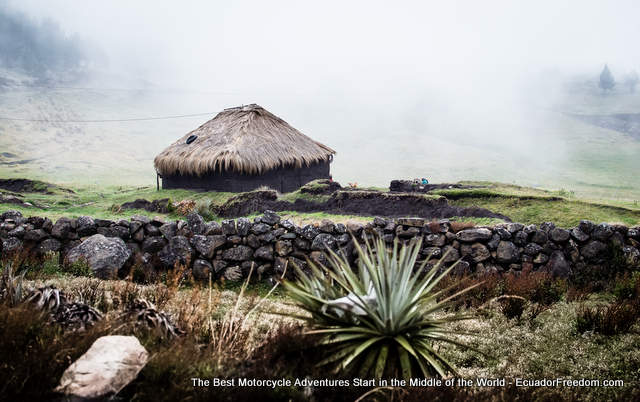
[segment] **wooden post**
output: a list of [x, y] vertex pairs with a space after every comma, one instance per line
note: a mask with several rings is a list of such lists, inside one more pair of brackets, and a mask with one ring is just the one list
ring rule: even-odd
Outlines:
[[157, 171], [157, 178], [156, 176], [157, 182], [157, 191], [159, 191], [159, 174]]

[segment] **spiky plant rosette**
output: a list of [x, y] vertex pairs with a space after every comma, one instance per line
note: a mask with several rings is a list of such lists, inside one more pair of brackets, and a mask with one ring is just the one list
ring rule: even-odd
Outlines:
[[358, 373], [361, 378], [401, 377], [408, 378], [439, 376], [444, 377], [448, 373], [457, 374], [455, 367], [434, 347], [434, 343], [441, 342], [476, 350], [456, 340], [456, 336], [469, 333], [446, 329], [449, 323], [470, 318], [471, 316], [458, 313], [448, 313], [444, 311], [453, 299], [476, 285], [451, 294], [451, 289], [459, 284], [436, 291], [435, 287], [456, 265], [444, 269], [442, 258], [425, 274], [427, 258], [416, 267], [421, 247], [421, 241], [413, 241], [407, 245], [399, 246], [397, 239], [390, 250], [379, 237], [372, 246], [367, 241], [364, 249], [353, 239], [359, 257], [354, 270], [345, 258], [329, 250], [329, 268], [309, 262], [310, 274], [294, 266], [298, 279], [294, 281], [285, 281], [283, 285], [297, 305], [308, 312], [310, 316], [298, 316], [308, 321], [312, 328], [308, 333], [323, 334], [322, 344], [327, 346], [328, 357], [318, 365], [336, 364], [336, 372]]

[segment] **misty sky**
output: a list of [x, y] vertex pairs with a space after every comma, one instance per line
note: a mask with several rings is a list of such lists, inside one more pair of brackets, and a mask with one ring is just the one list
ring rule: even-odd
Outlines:
[[[93, 85], [168, 88], [211, 92], [214, 97], [181, 99], [179, 113], [193, 113], [256, 102], [273, 111], [310, 136], [327, 143], [338, 151], [335, 167], [339, 170], [340, 155], [354, 159], [357, 145], [372, 145], [357, 150], [387, 159], [390, 166], [404, 162], [403, 152], [415, 152], [414, 145], [447, 155], [447, 140], [471, 146], [487, 143], [500, 152], [536, 152], [539, 161], [558, 161], [566, 155], [563, 143], [553, 143], [554, 135], [534, 111], [552, 107], [557, 94], [554, 81], [574, 76], [596, 77], [606, 62], [617, 77], [640, 68], [640, 55], [635, 42], [640, 36], [640, 4], [636, 1], [321, 1], [152, 1], [8, 0], [6, 6], [37, 21], [52, 20], [67, 34], [77, 36], [82, 42], [97, 77], [107, 77]], [[374, 146], [381, 136], [400, 147], [392, 151], [385, 143]]]
[[453, 82], [458, 91], [473, 91], [467, 86], [480, 80], [513, 80], [544, 69], [597, 71], [605, 61], [619, 70], [638, 68], [639, 56], [631, 42], [640, 36], [640, 4], [636, 1], [456, 1], [446, 2], [330, 1], [316, 2], [294, 1], [93, 1], [19, 0], [7, 2], [10, 6], [38, 19], [51, 18], [68, 34], [77, 34], [105, 55], [107, 68], [139, 74], [159, 85], [238, 92], [272, 90], [311, 94], [328, 86], [342, 88], [346, 91], [368, 93], [420, 85], [437, 88]]

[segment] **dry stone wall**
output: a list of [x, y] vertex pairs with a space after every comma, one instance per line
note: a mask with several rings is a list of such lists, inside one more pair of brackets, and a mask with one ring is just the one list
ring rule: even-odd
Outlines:
[[135, 216], [128, 220], [111, 221], [83, 216], [76, 219], [61, 218], [55, 223], [44, 217], [23, 217], [19, 211], [7, 211], [0, 215], [1, 252], [4, 257], [23, 250], [39, 257], [50, 252], [59, 252], [64, 262], [71, 263], [84, 257], [99, 278], [112, 278], [126, 276], [135, 265], [149, 272], [160, 272], [180, 266], [190, 271], [197, 280], [223, 277], [230, 281], [246, 278], [253, 264], [257, 276], [263, 279], [281, 275], [287, 265], [295, 264], [304, 269], [308, 260], [326, 264], [326, 248], [339, 252], [351, 259], [355, 258], [353, 238], [359, 241], [379, 235], [386, 243], [422, 238], [422, 256], [436, 259], [445, 256], [446, 265], [461, 260], [456, 269], [460, 272], [496, 272], [519, 271], [524, 269], [547, 270], [558, 276], [568, 276], [573, 272], [611, 263], [613, 258], [629, 267], [640, 268], [640, 227], [630, 228], [622, 225], [596, 224], [584, 220], [574, 228], [560, 228], [549, 222], [536, 225], [508, 223], [487, 227], [477, 227], [454, 231], [456, 225], [446, 220], [431, 221], [420, 218], [387, 219], [378, 217], [366, 225], [351, 223], [347, 225], [326, 220], [319, 224], [300, 227], [270, 211], [252, 220], [242, 218], [225, 220], [221, 222], [207, 222], [196, 212], [188, 215], [186, 220], [167, 222], [162, 219]]

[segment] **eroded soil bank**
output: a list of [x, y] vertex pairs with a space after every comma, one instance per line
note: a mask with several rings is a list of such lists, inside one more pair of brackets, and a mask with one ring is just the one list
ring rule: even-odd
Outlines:
[[265, 190], [241, 194], [232, 198], [224, 204], [216, 208], [215, 213], [220, 216], [227, 217], [245, 216], [256, 213], [261, 213], [267, 210], [280, 211], [313, 212], [325, 212], [335, 214], [378, 216], [392, 217], [411, 216], [426, 218], [450, 218], [455, 216], [464, 217], [496, 218], [511, 221], [509, 217], [496, 213], [484, 208], [470, 207], [465, 208], [450, 205], [445, 197], [426, 197], [420, 194], [408, 193], [388, 193], [376, 191], [335, 191], [325, 202], [318, 202], [302, 199], [298, 199], [293, 202], [278, 200], [276, 191]]

